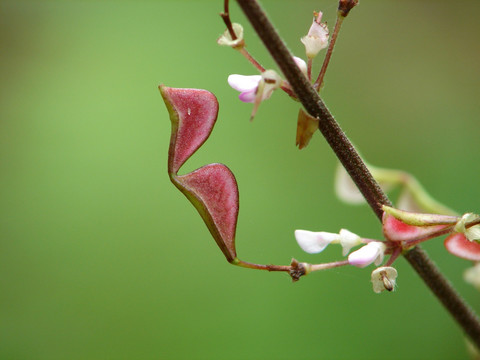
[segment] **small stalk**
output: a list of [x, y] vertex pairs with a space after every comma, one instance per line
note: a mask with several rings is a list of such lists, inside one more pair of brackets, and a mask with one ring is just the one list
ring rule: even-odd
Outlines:
[[233, 41], [237, 39], [237, 37], [233, 29], [233, 28], [229, 13], [229, 0], [224, 0], [224, 12], [219, 14], [222, 18]]
[[[224, 12], [219, 14], [221, 17], [225, 24], [230, 35], [233, 41], [238, 39], [233, 27], [230, 16], [229, 9], [229, 0], [224, 0]], [[253, 66], [261, 72], [265, 72], [265, 68], [245, 49], [245, 45], [242, 41], [242, 45], [236, 48]]]
[[238, 259], [238, 262], [234, 263], [236, 265], [245, 268], [260, 270], [266, 270], [270, 272], [276, 271], [279, 272], [283, 271], [284, 272], [288, 272], [292, 269], [290, 265], [278, 265], [266, 264], [268, 265], [261, 264], [257, 264], [248, 262], [241, 260]]
[[395, 261], [401, 254], [402, 250], [400, 246], [396, 246], [398, 247], [395, 247], [392, 253], [392, 254], [388, 260], [385, 264], [384, 266], [391, 266]]
[[311, 272], [316, 271], [329, 269], [347, 265], [349, 265], [349, 264], [348, 260], [344, 260], [342, 261], [338, 261], [329, 263], [319, 264], [314, 264], [310, 265], [309, 270]]
[[307, 76], [309, 81], [311, 81], [312, 70], [312, 66], [313, 60], [309, 58], [307, 62]]
[[265, 71], [265, 69], [245, 48], [246, 47], [242, 47], [239, 51], [256, 69], [258, 69], [261, 73]]
[[344, 17], [339, 10], [337, 14], [337, 18], [333, 33], [330, 39], [329, 45], [321, 69], [317, 78], [313, 86], [316, 91], [319, 91], [322, 86], [324, 77], [331, 58], [338, 34], [340, 30], [342, 24], [345, 17]]

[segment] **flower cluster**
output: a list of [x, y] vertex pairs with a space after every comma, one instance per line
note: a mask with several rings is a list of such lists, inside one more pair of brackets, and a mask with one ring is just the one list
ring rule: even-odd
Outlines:
[[[295, 280], [309, 272], [337, 266], [350, 265], [361, 268], [373, 264], [378, 267], [370, 274], [374, 292], [394, 290], [398, 272], [391, 266], [401, 253], [424, 241], [444, 235], [448, 235], [444, 243], [446, 249], [452, 254], [475, 262], [477, 264], [465, 273], [465, 280], [480, 288], [480, 216], [470, 213], [460, 216], [430, 197], [414, 177], [402, 171], [378, 168], [368, 165], [372, 174], [384, 190], [400, 187], [397, 209], [385, 206], [382, 222], [384, 241], [363, 238], [347, 230], [343, 229], [336, 233], [295, 230], [295, 237], [301, 248], [308, 253], [320, 253], [330, 244], [340, 244], [347, 259], [336, 263], [314, 265], [301, 263], [291, 267], [297, 275], [291, 277]], [[245, 47], [243, 27], [239, 24], [230, 22], [227, 10], [222, 16], [228, 29], [216, 40], [219, 45], [230, 47], [240, 52], [261, 73], [256, 75], [232, 74], [228, 76], [228, 84], [240, 93], [239, 98], [243, 103], [254, 103], [250, 119], [254, 117], [261, 103], [270, 98], [275, 90], [281, 89], [293, 98], [297, 98], [289, 83], [274, 70], [264, 68], [248, 52]], [[340, 1], [337, 22], [329, 45], [329, 31], [325, 23], [322, 23], [322, 12], [314, 12], [314, 17], [307, 34], [299, 39], [305, 47], [306, 62], [301, 58], [293, 56], [293, 60], [304, 75], [312, 84], [315, 91], [320, 91], [341, 21], [358, 2], [357, 0]], [[297, 120], [297, 132], [296, 143], [301, 149], [308, 145], [310, 139], [319, 126], [319, 120], [300, 109]], [[343, 168], [337, 171], [336, 192], [339, 197], [349, 203], [361, 203], [365, 200]], [[328, 51], [317, 79], [312, 81], [312, 63], [321, 50], [328, 47]], [[246, 267], [265, 268], [271, 270], [272, 266], [259, 266], [246, 263], [241, 263]], [[231, 261], [240, 264], [235, 257], [226, 251]], [[359, 249], [351, 252], [352, 248], [362, 245]], [[386, 255], [391, 255], [382, 267]]]
[[[391, 255], [385, 266], [381, 266], [372, 272], [371, 279], [374, 291], [378, 293], [384, 290], [394, 291], [398, 272], [391, 266], [402, 251], [407, 250], [419, 243], [442, 235], [449, 234], [444, 243], [447, 250], [454, 255], [478, 263], [473, 268], [468, 270], [465, 274], [466, 281], [480, 288], [480, 216], [470, 213], [461, 216], [415, 213], [384, 206], [384, 211], [382, 223], [385, 240], [381, 241], [363, 238], [343, 228], [339, 233], [315, 232], [303, 230], [296, 230], [295, 235], [297, 242], [303, 250], [309, 253], [318, 253], [322, 251], [330, 244], [340, 244], [343, 249], [343, 256], [349, 255], [346, 264], [362, 268], [372, 264], [379, 266], [383, 263], [385, 255]], [[357, 250], [350, 253], [351, 248], [360, 245], [364, 245]], [[318, 270], [326, 268], [317, 266]]]
[[[261, 75], [245, 75], [233, 74], [228, 77], [228, 84], [234, 89], [240, 92], [239, 99], [243, 102], [254, 103], [254, 107], [251, 116], [252, 120], [261, 102], [269, 98], [272, 94], [274, 90], [281, 88], [291, 96], [295, 98], [295, 95], [287, 82], [280, 77], [274, 70], [264, 68], [247, 52], [245, 48], [243, 27], [239, 24], [233, 23], [229, 31], [228, 29], [217, 40], [218, 45], [228, 46], [239, 51], [243, 55], [260, 71]], [[304, 75], [311, 81], [311, 62], [321, 50], [327, 47], [329, 33], [326, 24], [321, 22], [322, 15], [321, 11], [315, 14], [312, 24], [307, 34], [300, 40], [305, 46], [306, 55], [309, 61], [308, 65], [304, 60], [294, 55], [293, 59]]]
[[[345, 229], [341, 229], [339, 233], [319, 232], [314, 232], [303, 230], [295, 230], [295, 237], [300, 247], [305, 251], [309, 253], [318, 253], [324, 250], [330, 244], [340, 244], [343, 249], [343, 256], [348, 255], [348, 264], [361, 268], [365, 267], [373, 263], [377, 266], [382, 263], [386, 252], [388, 248], [385, 242], [365, 239]], [[387, 266], [376, 269], [372, 274], [371, 278], [375, 292], [380, 292], [384, 290], [392, 291], [394, 289], [397, 275], [396, 270]], [[353, 247], [364, 244], [361, 248], [349, 254], [350, 251]]]

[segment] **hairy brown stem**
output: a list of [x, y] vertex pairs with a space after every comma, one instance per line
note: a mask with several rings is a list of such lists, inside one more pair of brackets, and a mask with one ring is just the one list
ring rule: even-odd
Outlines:
[[[319, 119], [319, 129], [361, 192], [376, 215], [381, 221], [382, 213], [382, 205], [391, 205], [390, 201], [374, 179], [357, 152], [314, 89], [296, 65], [291, 54], [256, 0], [236, 0], [251, 23], [255, 30], [289, 82], [293, 90], [309, 114]], [[417, 246], [406, 253], [405, 257], [423, 280], [451, 314], [476, 345], [480, 349], [480, 322], [477, 316], [463, 300], [448, 281], [421, 248]]]

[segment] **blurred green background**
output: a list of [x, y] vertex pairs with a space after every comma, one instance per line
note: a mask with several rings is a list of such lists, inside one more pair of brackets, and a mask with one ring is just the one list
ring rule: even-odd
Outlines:
[[[247, 270], [228, 265], [193, 207], [169, 182], [166, 170], [170, 123], [157, 86], [206, 88], [216, 94], [220, 103], [219, 121], [208, 143], [182, 168], [182, 173], [212, 162], [225, 162], [236, 174], [240, 190], [240, 211], [237, 239], [239, 257], [250, 262], [286, 264], [293, 257], [303, 261], [324, 262], [341, 258], [340, 249], [333, 247], [316, 256], [303, 253], [292, 237], [295, 228], [336, 232], [343, 226], [366, 237], [378, 238], [382, 235], [376, 219], [366, 206], [352, 207], [340, 203], [332, 193], [335, 158], [318, 133], [305, 151], [294, 148], [298, 105], [279, 92], [261, 106], [253, 124], [248, 122], [251, 106], [240, 102], [225, 80], [230, 73], [254, 74], [253, 68], [232, 49], [218, 47], [215, 41], [224, 28], [219, 16], [223, 1], [0, 1], [0, 359], [407, 359], [467, 359], [462, 332], [402, 258], [395, 264], [399, 272], [397, 292], [377, 295], [371, 291], [370, 276], [371, 269], [341, 269], [315, 273], [292, 285], [288, 275]], [[480, 55], [479, 1], [362, 1], [345, 22], [327, 77], [323, 95], [334, 116], [371, 164], [404, 169], [414, 173], [434, 196], [459, 211], [479, 211]], [[326, 21], [333, 27], [337, 3], [333, 0], [295, 1], [262, 1], [293, 52], [303, 57], [303, 46], [298, 39], [309, 29], [313, 10], [324, 10]], [[475, 309], [480, 311], [479, 294], [461, 279], [468, 262], [449, 256], [439, 239], [424, 246]], [[232, 18], [245, 25], [247, 47], [266, 67], [275, 67], [235, 3], [231, 6]]]

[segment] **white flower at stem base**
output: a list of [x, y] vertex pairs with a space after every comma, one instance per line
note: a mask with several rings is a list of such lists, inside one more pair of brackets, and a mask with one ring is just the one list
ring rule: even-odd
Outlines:
[[384, 257], [384, 253], [386, 249], [386, 245], [382, 242], [376, 241], [372, 241], [358, 250], [350, 254], [348, 258], [348, 262], [352, 265], [362, 268], [367, 266], [373, 263], [378, 266], [382, 263]]
[[310, 28], [306, 36], [302, 37], [301, 41], [305, 46], [306, 54], [309, 59], [313, 59], [317, 55], [319, 51], [327, 47], [328, 43], [328, 29], [326, 25], [321, 23], [322, 14], [320, 11], [314, 19]]
[[372, 272], [371, 277], [371, 281], [373, 286], [373, 290], [375, 293], [379, 293], [385, 290], [391, 291], [394, 290], [396, 283], [396, 279], [398, 274], [395, 268], [391, 267], [379, 267]]
[[480, 291], [480, 262], [474, 266], [470, 268], [469, 268], [464, 272], [463, 277], [466, 282], [472, 285]]
[[345, 229], [341, 229], [339, 234], [326, 232], [314, 232], [303, 230], [295, 230], [295, 236], [299, 245], [305, 252], [312, 253], [318, 253], [324, 250], [330, 243], [341, 244], [344, 256], [349, 252], [351, 248], [362, 243], [362, 239], [357, 235]]
[[473, 241], [480, 241], [480, 225], [477, 225], [466, 228], [466, 224], [473, 221], [477, 220], [479, 217], [478, 215], [471, 213], [467, 213], [462, 216], [462, 217], [457, 223], [454, 230], [459, 233], [463, 233], [468, 240]]
[[225, 46], [229, 46], [233, 48], [239, 48], [244, 46], [243, 41], [243, 26], [237, 23], [233, 23], [232, 26], [234, 32], [237, 38], [237, 39], [233, 40], [229, 31], [225, 30], [224, 34], [217, 39], [217, 43], [220, 45]]

